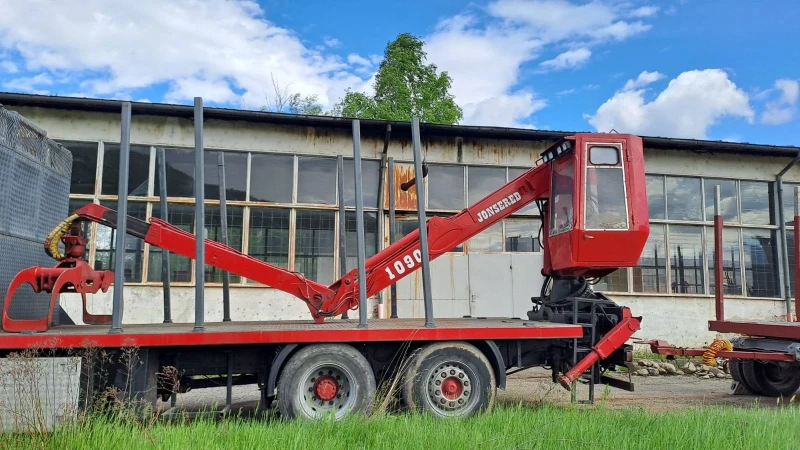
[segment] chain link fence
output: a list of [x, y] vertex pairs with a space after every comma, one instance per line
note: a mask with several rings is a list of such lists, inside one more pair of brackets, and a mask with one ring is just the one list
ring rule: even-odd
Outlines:
[[[69, 150], [47, 137], [46, 132], [16, 112], [0, 106], [0, 303], [5, 301], [5, 294], [12, 279], [20, 270], [36, 265], [51, 267], [57, 263], [44, 252], [43, 242], [46, 236], [69, 212], [69, 195], [72, 164], [72, 155]], [[9, 313], [12, 319], [32, 319], [44, 317], [47, 313], [49, 302], [49, 294], [43, 293], [35, 294], [29, 285], [17, 291]], [[57, 308], [53, 318], [57, 323], [61, 308]]]

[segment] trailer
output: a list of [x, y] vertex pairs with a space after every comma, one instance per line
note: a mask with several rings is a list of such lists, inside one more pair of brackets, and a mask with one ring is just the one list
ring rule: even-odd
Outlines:
[[[724, 225], [720, 210], [720, 185], [715, 187], [715, 206], [714, 227], [715, 249], [714, 257], [715, 319], [708, 322], [708, 330], [718, 333], [718, 337], [707, 348], [678, 348], [663, 340], [638, 341], [650, 346], [652, 353], [669, 356], [702, 356], [704, 365], [717, 366], [717, 358], [728, 360], [730, 373], [733, 379], [730, 391], [735, 394], [746, 394], [773, 397], [792, 397], [800, 388], [800, 319], [797, 314], [800, 308], [800, 268], [796, 268], [793, 276], [795, 283], [794, 317], [791, 313], [791, 303], [787, 301], [786, 322], [770, 322], [731, 320], [725, 320], [723, 285], [722, 237]], [[795, 188], [794, 237], [794, 261], [800, 261], [800, 194], [800, 188]], [[723, 335], [734, 335], [726, 339]]]
[[[452, 217], [426, 217], [423, 188], [416, 197], [420, 228], [367, 259], [364, 253], [359, 120], [352, 120], [358, 248], [358, 266], [328, 287], [241, 253], [225, 244], [224, 170], [221, 177], [223, 243], [204, 238], [202, 98], [195, 99], [195, 154], [196, 234], [187, 233], [159, 218], [143, 221], [126, 215], [126, 198], [121, 195], [117, 212], [94, 203], [73, 212], [44, 239], [44, 251], [58, 262], [55, 267], [34, 266], [20, 271], [7, 289], [3, 307], [0, 352], [4, 355], [25, 350], [60, 355], [80, 353], [83, 366], [81, 385], [84, 406], [110, 387], [146, 405], [172, 400], [189, 389], [226, 385], [227, 401], [220, 414], [229, 412], [233, 385], [257, 385], [264, 409], [276, 402], [282, 416], [312, 418], [369, 412], [384, 386], [407, 408], [445, 417], [467, 417], [493, 407], [496, 390], [505, 388], [507, 373], [534, 367], [549, 367], [554, 382], [575, 393], [575, 383], [588, 383], [591, 403], [597, 382], [632, 391], [634, 383], [608, 374], [632, 361], [631, 336], [640, 328], [641, 318], [592, 287], [594, 281], [621, 267], [636, 266], [649, 233], [649, 225], [641, 137], [623, 134], [581, 133], [560, 139], [544, 152], [533, 168]], [[429, 262], [530, 203], [536, 203], [542, 218], [540, 237], [545, 257], [542, 291], [532, 297], [532, 307], [526, 318], [490, 317], [434, 318], [432, 305]], [[91, 315], [86, 306], [86, 294], [111, 290], [124, 262], [125, 235], [135, 236], [158, 248], [196, 260], [195, 323], [172, 323], [169, 313], [169, 282], [164, 283], [165, 319], [161, 324], [125, 324], [123, 288], [113, 290], [112, 315]], [[207, 264], [292, 294], [308, 306], [311, 321], [241, 322], [205, 323], [203, 278]], [[419, 269], [422, 273], [425, 318], [367, 319], [367, 299]], [[96, 271], [81, 259], [87, 243], [82, 226], [89, 221], [117, 229], [116, 270]], [[17, 290], [26, 285], [52, 296], [47, 317], [15, 320], [7, 313]], [[81, 294], [84, 325], [51, 325], [55, 303]], [[119, 184], [127, 187], [131, 105], [126, 101], [122, 106]], [[401, 187], [406, 191], [422, 184], [427, 173], [421, 152], [419, 120], [411, 120], [415, 178]], [[162, 215], [166, 217], [166, 188], [161, 187]], [[161, 183], [165, 183], [163, 156], [160, 160]], [[359, 319], [341, 318], [356, 309]], [[98, 362], [98, 352], [111, 357]]]

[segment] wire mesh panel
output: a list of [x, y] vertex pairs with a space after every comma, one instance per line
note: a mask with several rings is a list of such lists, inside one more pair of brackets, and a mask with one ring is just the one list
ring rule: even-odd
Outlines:
[[[69, 194], [72, 165], [72, 155], [67, 149], [47, 137], [45, 132], [16, 112], [5, 109], [0, 104], [0, 252], [7, 257], [0, 261], [0, 305], [4, 300], [6, 291], [14, 276], [21, 270], [35, 265], [54, 266], [56, 262], [45, 254], [43, 244], [45, 237], [69, 212]], [[43, 293], [35, 295], [29, 286], [19, 290], [9, 313], [13, 319], [32, 319], [44, 317], [48, 309], [49, 295]], [[54, 322], [61, 312], [57, 308], [54, 315]]]

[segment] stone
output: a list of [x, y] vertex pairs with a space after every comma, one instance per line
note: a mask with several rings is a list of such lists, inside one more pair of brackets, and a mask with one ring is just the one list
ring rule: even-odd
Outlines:
[[684, 375], [687, 373], [683, 371], [685, 370], [677, 369], [679, 370], [676, 370], [675, 374], [678, 375]]
[[646, 367], [647, 365], [647, 361], [645, 360], [639, 360], [638, 363], [639, 366]]
[[695, 365], [691, 362], [690, 361], [684, 369], [686, 373], [691, 374], [692, 374], [698, 371]]
[[646, 369], [640, 369], [635, 372], [636, 375], [641, 376], [648, 376], [648, 370]]
[[662, 367], [657, 368], [659, 375], [666, 375], [668, 373], [666, 369]]
[[663, 368], [668, 374], [673, 375], [677, 373], [677, 369], [673, 364], [669, 363], [661, 363], [661, 368]]
[[699, 378], [704, 379], [708, 379], [712, 378], [711, 375], [707, 374]]
[[647, 372], [648, 370], [648, 374], [652, 376], [656, 376], [659, 375], [659, 370], [653, 367], [648, 367]]
[[708, 372], [714, 376], [720, 377], [720, 375], [723, 375], [724, 377], [724, 371], [721, 370], [721, 369], [714, 367]]
[[711, 371], [712, 367], [707, 365], [703, 364], [700, 369], [702, 371], [707, 372]]
[[723, 372], [721, 371], [717, 373], [714, 375], [718, 378], [726, 378], [726, 374]]

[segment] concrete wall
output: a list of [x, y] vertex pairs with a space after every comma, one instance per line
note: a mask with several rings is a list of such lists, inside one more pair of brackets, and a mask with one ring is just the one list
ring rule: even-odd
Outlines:
[[[206, 148], [319, 155], [352, 155], [352, 143], [349, 131], [210, 120], [205, 125]], [[709, 342], [715, 336], [707, 331], [707, 321], [714, 316], [713, 296], [614, 294], [614, 298], [633, 309], [634, 314], [644, 316], [643, 329], [636, 337], [665, 339], [678, 345], [699, 345]], [[652, 173], [764, 180], [772, 180], [789, 160], [647, 149], [645, 153], [646, 170]], [[530, 166], [547, 143], [477, 139], [464, 139], [460, 160], [455, 137], [424, 137], [424, 151], [428, 161], [491, 165]], [[52, 139], [119, 142], [119, 116], [115, 114], [73, 111], [56, 111], [39, 108], [13, 108], [49, 132]], [[305, 319], [309, 317], [305, 304], [286, 294], [269, 288], [233, 287], [231, 295], [233, 320]], [[470, 281], [467, 255], [462, 255], [433, 263], [439, 277], [433, 282], [438, 312], [446, 316], [460, 316], [470, 309]], [[191, 121], [176, 118], [137, 116], [134, 108], [131, 136], [132, 143], [146, 145], [193, 147], [193, 129]], [[161, 288], [157, 286], [132, 285], [126, 289], [125, 323], [161, 322], [162, 317]], [[785, 307], [782, 300], [731, 298], [726, 301], [727, 318], [778, 320], [783, 317]], [[411, 275], [398, 285], [401, 301], [400, 316], [423, 316], [419, 276]], [[172, 291], [173, 319], [179, 322], [193, 322], [193, 287], [174, 286]], [[208, 288], [206, 292], [206, 321], [217, 321], [222, 319], [221, 288]], [[379, 158], [383, 145], [383, 135], [362, 134], [363, 158]], [[410, 141], [393, 137], [388, 152], [398, 161], [412, 161]], [[90, 308], [95, 313], [110, 312], [111, 297], [109, 293], [91, 298]], [[517, 316], [524, 299], [539, 293], [518, 289], [513, 292], [513, 314]], [[74, 319], [80, 318], [78, 298], [65, 298], [61, 303]], [[538, 280], [541, 262], [533, 261], [527, 270], [515, 276]], [[800, 182], [800, 170], [794, 169], [785, 176], [786, 181]], [[478, 309], [491, 308], [491, 302]]]

